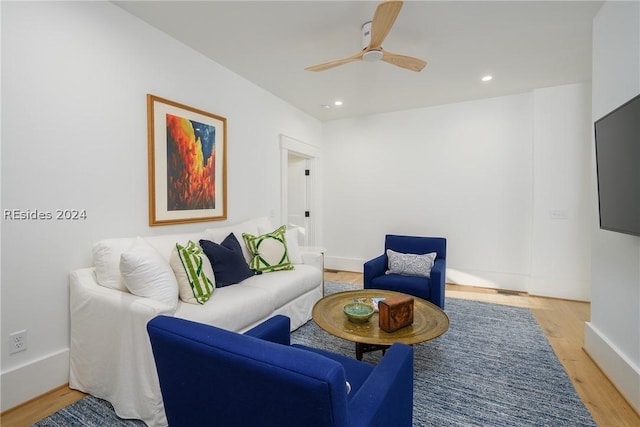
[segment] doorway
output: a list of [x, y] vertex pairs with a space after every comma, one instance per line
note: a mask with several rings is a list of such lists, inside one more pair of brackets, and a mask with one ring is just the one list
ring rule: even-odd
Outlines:
[[310, 191], [309, 186], [309, 179], [311, 171], [308, 163], [308, 158], [289, 151], [288, 156], [288, 164], [287, 221], [286, 223], [288, 228], [293, 228], [298, 229], [299, 245], [304, 246], [309, 246], [309, 226], [311, 211], [309, 204], [308, 195]]
[[319, 148], [312, 146], [281, 134], [281, 148], [282, 164], [281, 177], [282, 193], [281, 218], [288, 228], [294, 228], [298, 230], [299, 246], [315, 246], [317, 242], [317, 232], [318, 216], [316, 198], [317, 193], [316, 188], [317, 162], [319, 155]]

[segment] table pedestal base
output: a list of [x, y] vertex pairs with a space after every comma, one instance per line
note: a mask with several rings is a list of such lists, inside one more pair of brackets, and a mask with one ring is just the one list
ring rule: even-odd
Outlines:
[[390, 346], [386, 345], [366, 344], [364, 343], [356, 343], [356, 360], [362, 360], [364, 353], [371, 352], [379, 350], [383, 351], [383, 357], [386, 351]]

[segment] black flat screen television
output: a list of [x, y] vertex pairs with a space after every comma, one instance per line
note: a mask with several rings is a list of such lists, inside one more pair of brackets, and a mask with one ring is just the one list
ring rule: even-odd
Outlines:
[[611, 231], [640, 236], [640, 94], [598, 120], [594, 123], [595, 137], [598, 195], [600, 228]]

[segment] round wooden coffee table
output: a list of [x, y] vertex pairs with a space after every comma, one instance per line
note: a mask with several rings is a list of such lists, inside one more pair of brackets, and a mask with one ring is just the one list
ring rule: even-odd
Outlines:
[[343, 312], [344, 305], [358, 299], [399, 297], [408, 295], [397, 292], [382, 290], [368, 289], [340, 292], [329, 295], [319, 300], [313, 307], [312, 318], [319, 327], [332, 335], [354, 342], [356, 346], [356, 359], [361, 360], [364, 352], [385, 349], [394, 343], [398, 342], [412, 345], [436, 338], [446, 332], [449, 326], [449, 319], [445, 312], [435, 305], [425, 300], [414, 297], [414, 320], [413, 324], [390, 333], [384, 331], [379, 328], [379, 321], [377, 311], [367, 323], [355, 323], [348, 320]]

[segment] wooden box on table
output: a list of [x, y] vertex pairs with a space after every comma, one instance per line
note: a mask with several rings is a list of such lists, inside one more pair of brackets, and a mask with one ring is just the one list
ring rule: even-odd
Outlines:
[[393, 332], [402, 328], [410, 325], [413, 323], [414, 315], [414, 299], [409, 296], [404, 296], [402, 297], [397, 297], [387, 298], [378, 303], [379, 315], [379, 325], [380, 329], [386, 332]]

